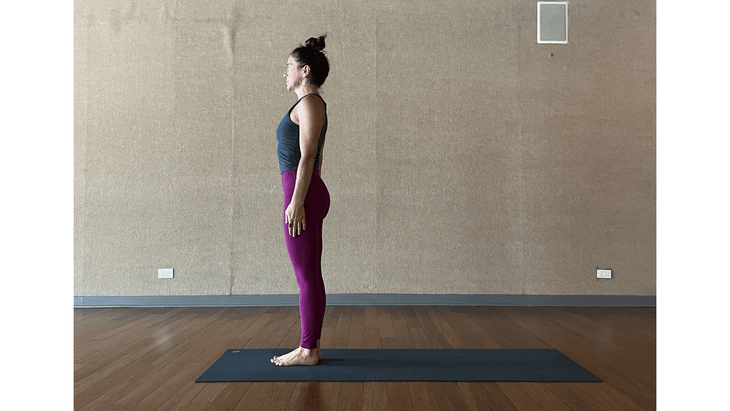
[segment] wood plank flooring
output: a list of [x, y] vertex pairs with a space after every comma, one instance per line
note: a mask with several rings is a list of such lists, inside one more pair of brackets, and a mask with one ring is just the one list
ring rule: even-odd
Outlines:
[[556, 348], [601, 379], [602, 383], [353, 382], [285, 382], [197, 383], [193, 382], [229, 348], [294, 348], [298, 346], [300, 327], [298, 307], [190, 308], [133, 308], [75, 309], [74, 358], [74, 409], [80, 411], [103, 410], [375, 410], [505, 410], [639, 411], [656, 409], [656, 308], [644, 308], [376, 306], [329, 306], [326, 311], [322, 340], [322, 348]]

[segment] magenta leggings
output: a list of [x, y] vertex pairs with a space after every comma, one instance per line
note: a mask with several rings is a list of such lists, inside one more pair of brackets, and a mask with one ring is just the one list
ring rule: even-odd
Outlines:
[[[312, 349], [316, 348], [316, 341], [320, 339], [326, 303], [326, 297], [321, 268], [322, 244], [322, 230], [323, 220], [329, 211], [330, 203], [329, 193], [317, 170], [313, 170], [311, 179], [304, 205], [305, 211], [306, 230], [295, 237], [290, 236], [284, 213], [283, 224], [287, 248], [295, 273], [300, 292], [299, 297], [299, 305], [301, 325], [301, 335], [300, 346], [305, 348]], [[285, 198], [284, 212], [291, 201], [295, 186], [297, 169], [282, 173], [282, 186]]]

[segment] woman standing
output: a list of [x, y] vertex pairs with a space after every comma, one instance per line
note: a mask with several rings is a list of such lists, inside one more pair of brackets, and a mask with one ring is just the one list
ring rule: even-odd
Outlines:
[[300, 291], [299, 302], [301, 325], [300, 347], [281, 357], [274, 356], [270, 361], [279, 366], [302, 365], [316, 365], [321, 358], [320, 341], [326, 300], [321, 268], [322, 242], [322, 224], [330, 205], [329, 191], [320, 177], [327, 124], [326, 104], [318, 92], [329, 73], [329, 63], [323, 52], [326, 35], [307, 40], [304, 46], [300, 45], [289, 56], [285, 74], [287, 89], [296, 93], [299, 99], [286, 114], [277, 128], [278, 156], [285, 201], [284, 208], [284, 227], [287, 249], [293, 266]]

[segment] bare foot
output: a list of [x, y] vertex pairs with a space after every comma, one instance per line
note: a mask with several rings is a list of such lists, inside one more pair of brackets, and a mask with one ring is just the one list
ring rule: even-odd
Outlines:
[[301, 347], [298, 348], [282, 356], [275, 356], [271, 359], [271, 363], [277, 364], [278, 366], [277, 362], [285, 362], [290, 360], [298, 354], [301, 349]]
[[285, 361], [284, 361], [282, 357], [277, 358], [274, 363], [279, 366], [311, 365], [315, 365], [320, 361], [317, 355], [315, 349], [308, 349], [300, 347], [299, 346], [297, 354]]
[[[296, 349], [282, 356], [274, 356], [269, 362], [279, 365], [278, 362], [287, 362], [296, 356], [302, 348], [301, 346]], [[322, 355], [320, 345], [320, 340], [317, 340], [317, 344], [315, 352], [318, 361], [321, 361]]]

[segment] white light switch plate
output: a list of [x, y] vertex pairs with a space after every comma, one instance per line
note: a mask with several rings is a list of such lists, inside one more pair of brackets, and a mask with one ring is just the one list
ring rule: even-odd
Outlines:
[[173, 278], [173, 269], [171, 268], [167, 269], [158, 269], [158, 278]]
[[598, 269], [597, 272], [597, 278], [602, 279], [600, 278], [608, 279], [612, 278], [612, 271], [610, 270], [606, 270]]

